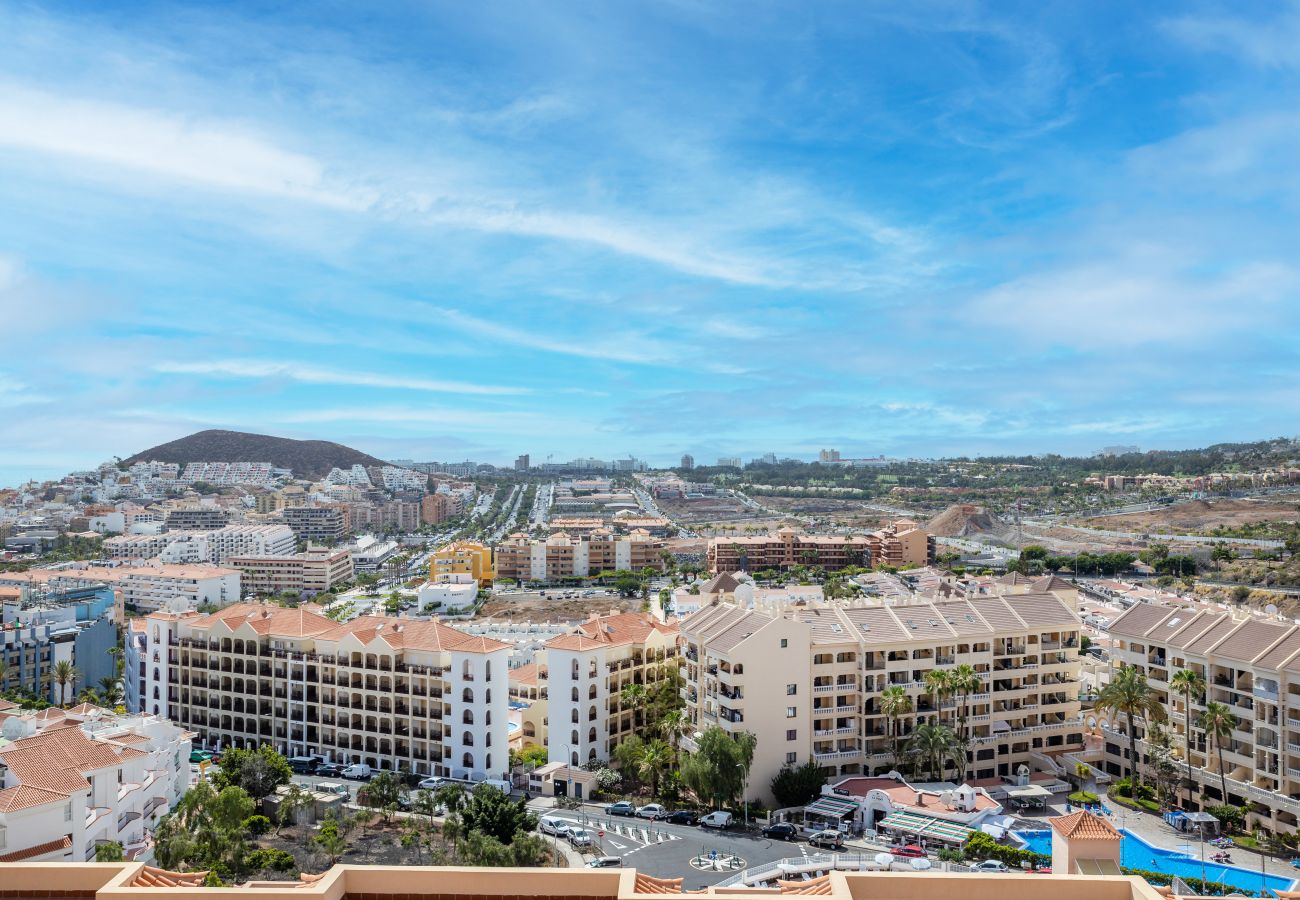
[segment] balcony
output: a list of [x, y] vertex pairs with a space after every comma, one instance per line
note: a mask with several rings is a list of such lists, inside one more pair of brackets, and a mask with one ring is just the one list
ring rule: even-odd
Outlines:
[[833, 684], [826, 684], [822, 685], [813, 685], [813, 693], [833, 693], [837, 688], [837, 686]]

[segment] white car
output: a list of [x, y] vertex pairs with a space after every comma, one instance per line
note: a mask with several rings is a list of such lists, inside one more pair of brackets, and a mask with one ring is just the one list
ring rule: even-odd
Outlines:
[[588, 847], [592, 846], [594, 837], [591, 831], [585, 828], [577, 826], [570, 826], [567, 830], [566, 836], [569, 842], [575, 847]]
[[538, 822], [538, 829], [541, 833], [554, 835], [560, 837], [566, 837], [570, 829], [570, 825], [566, 820], [551, 816], [542, 816]]
[[639, 807], [635, 813], [636, 817], [655, 820], [667, 817], [668, 811], [663, 805], [653, 803]]
[[449, 783], [445, 778], [438, 776], [430, 776], [419, 781], [417, 787], [420, 789], [437, 791], [436, 790]]
[[982, 873], [989, 873], [1004, 874], [1010, 872], [1009, 866], [1002, 862], [997, 860], [985, 860], [973, 866], [971, 871]]

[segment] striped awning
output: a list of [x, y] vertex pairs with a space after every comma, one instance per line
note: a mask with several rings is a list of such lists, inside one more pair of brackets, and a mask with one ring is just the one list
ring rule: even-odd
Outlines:
[[879, 823], [878, 828], [899, 831], [927, 838], [933, 838], [956, 844], [964, 843], [974, 829], [934, 817], [908, 811], [891, 813]]
[[805, 814], [812, 814], [832, 818], [842, 818], [852, 816], [857, 808], [857, 803], [851, 800], [832, 796], [822, 796], [804, 808]]

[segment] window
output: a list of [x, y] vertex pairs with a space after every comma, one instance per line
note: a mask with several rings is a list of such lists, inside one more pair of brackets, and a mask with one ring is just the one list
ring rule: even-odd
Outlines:
[[797, 752], [788, 752], [785, 756], [785, 763], [792, 766], [797, 763]]
[[793, 729], [788, 729], [786, 732], [786, 741], [793, 741], [797, 740], [797, 730]]
[[0, 849], [5, 849], [7, 845], [6, 830], [4, 826], [0, 826]]
[[73, 803], [70, 801], [65, 804], [64, 811], [64, 821], [68, 822], [72, 821], [73, 811]]
[[797, 707], [787, 707], [786, 712], [786, 718], [795, 718], [797, 715]]
[[780, 647], [784, 649], [788, 647], [788, 639], [784, 638], [780, 638]]
[[786, 696], [793, 696], [797, 695], [797, 684], [792, 683], [786, 685]]

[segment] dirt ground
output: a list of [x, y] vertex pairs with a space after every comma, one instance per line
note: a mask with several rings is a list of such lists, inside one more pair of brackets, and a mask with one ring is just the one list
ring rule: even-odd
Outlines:
[[867, 507], [862, 501], [826, 498], [761, 497], [760, 500], [768, 507], [798, 516], [808, 516], [842, 525], [847, 525], [869, 529], [878, 528], [890, 521], [888, 514]]
[[674, 520], [685, 524], [714, 521], [730, 521], [751, 520], [759, 517], [761, 513], [730, 497], [717, 496], [692, 499], [659, 499], [658, 504], [663, 512]]
[[548, 590], [545, 598], [536, 593], [495, 595], [485, 603], [475, 621], [480, 621], [490, 618], [506, 619], [517, 622], [552, 623], [587, 620], [593, 614], [606, 614], [613, 610], [624, 612], [641, 610], [641, 599], [625, 599], [614, 595], [580, 599], [559, 600], [553, 595], [560, 592]]
[[[346, 837], [348, 848], [337, 862], [345, 864], [388, 865], [421, 865], [415, 849], [402, 847], [399, 840], [402, 832], [400, 820], [395, 819], [386, 824], [377, 819], [365, 828], [356, 827]], [[299, 872], [319, 873], [330, 867], [330, 858], [310, 839], [316, 832], [311, 825], [283, 828], [278, 836], [273, 831], [258, 839], [258, 847], [283, 850], [293, 855], [297, 863], [293, 871], [287, 873], [265, 872], [257, 876], [259, 880], [287, 880], [296, 878]], [[423, 852], [423, 863], [428, 865], [428, 853]]]
[[1230, 527], [1270, 520], [1295, 521], [1300, 517], [1300, 504], [1293, 502], [1261, 501], [1226, 499], [1222, 500], [1195, 500], [1148, 512], [1091, 519], [1088, 524], [1107, 529], [1144, 532], [1153, 530], [1189, 533], [1210, 530], [1219, 526]]

